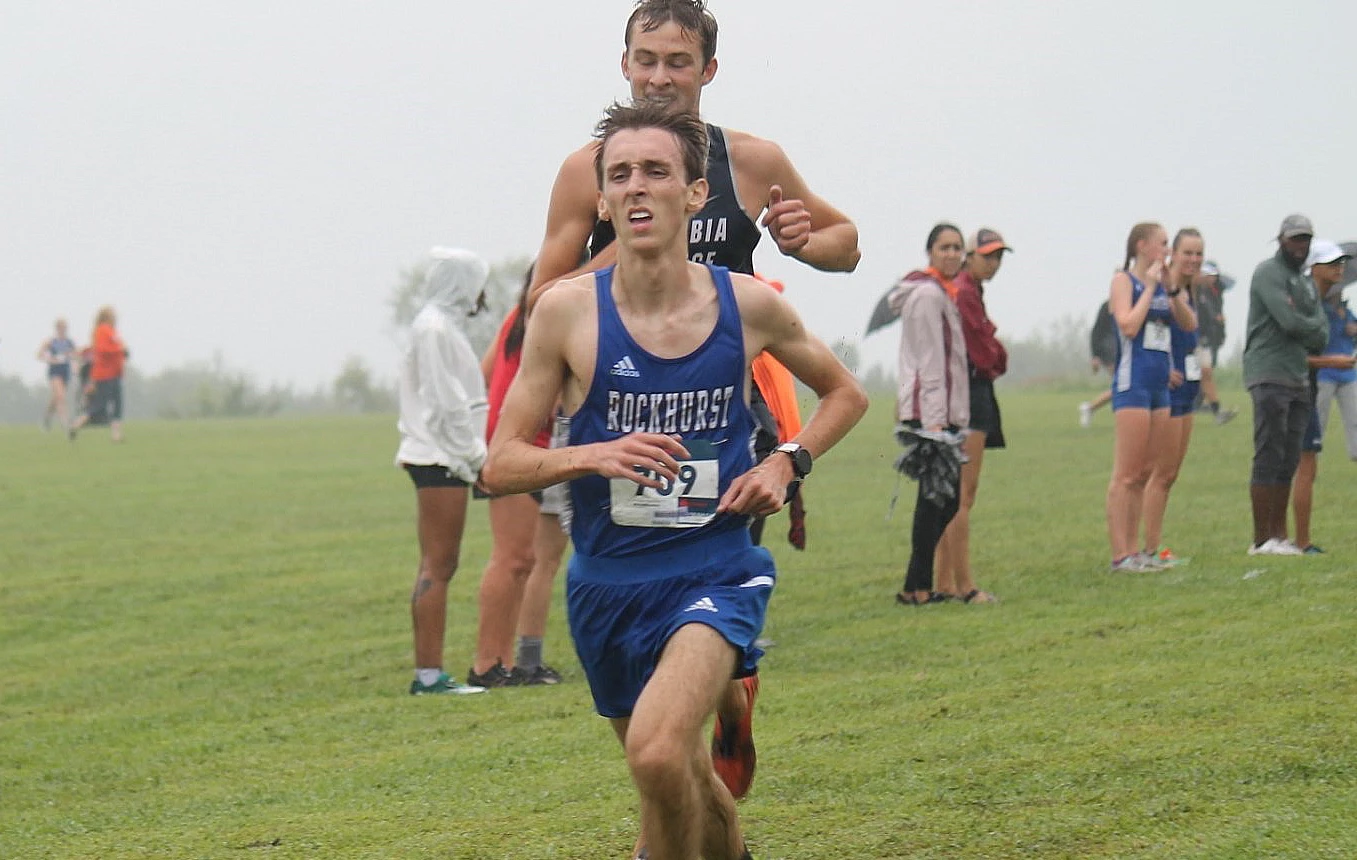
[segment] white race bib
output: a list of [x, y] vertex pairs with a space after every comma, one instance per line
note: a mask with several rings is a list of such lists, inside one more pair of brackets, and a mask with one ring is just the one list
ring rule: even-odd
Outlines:
[[1201, 366], [1197, 356], [1193, 353], [1190, 353], [1185, 356], [1184, 367], [1184, 376], [1185, 380], [1191, 382], [1200, 381], [1202, 377], [1201, 372]]
[[1171, 347], [1171, 334], [1169, 326], [1162, 322], [1150, 320], [1145, 323], [1143, 334], [1143, 349], [1169, 353]]
[[[708, 441], [683, 442], [693, 459], [679, 461], [678, 477], [674, 482], [660, 477], [661, 486], [657, 488], [643, 486], [625, 478], [610, 479], [610, 511], [612, 522], [620, 526], [651, 528], [695, 528], [709, 523], [715, 516], [719, 500], [720, 470], [714, 446]], [[652, 472], [638, 468], [637, 472], [651, 478]]]

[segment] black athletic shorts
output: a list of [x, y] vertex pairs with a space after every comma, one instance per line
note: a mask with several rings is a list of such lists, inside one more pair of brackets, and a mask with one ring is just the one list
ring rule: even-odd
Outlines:
[[123, 408], [122, 385], [121, 377], [105, 380], [99, 380], [94, 383], [94, 390], [88, 402], [88, 413], [91, 417], [92, 423], [101, 418], [106, 421], [118, 421], [122, 419]]
[[464, 488], [469, 486], [467, 482], [454, 475], [448, 468], [440, 465], [419, 465], [406, 463], [402, 465], [410, 476], [417, 489], [440, 488]]
[[1001, 449], [1006, 447], [1000, 411], [994, 391], [993, 381], [975, 378], [970, 378], [970, 429], [986, 433], [985, 449]]

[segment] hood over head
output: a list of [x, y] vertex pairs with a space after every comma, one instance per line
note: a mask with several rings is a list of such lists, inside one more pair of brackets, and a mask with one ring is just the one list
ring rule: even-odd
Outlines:
[[442, 310], [460, 316], [469, 316], [478, 308], [479, 298], [489, 278], [490, 267], [480, 256], [469, 250], [439, 246], [428, 252], [432, 263], [427, 274], [428, 294], [428, 304], [436, 306]]

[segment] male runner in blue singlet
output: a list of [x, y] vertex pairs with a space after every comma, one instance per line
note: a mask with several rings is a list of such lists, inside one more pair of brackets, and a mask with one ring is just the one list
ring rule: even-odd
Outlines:
[[[688, 259], [753, 275], [753, 252], [765, 227], [780, 252], [822, 271], [853, 272], [860, 258], [857, 228], [844, 214], [812, 192], [778, 144], [740, 131], [708, 124], [707, 202], [686, 226]], [[626, 23], [621, 69], [634, 99], [656, 101], [673, 111], [699, 115], [702, 90], [716, 75], [717, 22], [701, 0], [639, 0]], [[594, 169], [597, 142], [590, 142], [565, 158], [552, 188], [544, 240], [537, 258], [533, 288], [534, 299], [558, 280], [613, 264], [617, 255], [612, 226], [599, 217]], [[750, 724], [758, 677], [732, 684], [721, 703], [713, 743], [719, 770], [737, 797], [745, 795], [753, 779], [755, 760]], [[778, 443], [776, 424], [756, 388], [751, 395], [757, 423], [756, 456], [765, 458]], [[760, 517], [752, 523], [756, 541], [762, 531]]]
[[[594, 186], [602, 192], [597, 211], [617, 229], [617, 265], [563, 282], [544, 295], [529, 321], [520, 371], [507, 396], [482, 479], [493, 493], [522, 493], [569, 479], [574, 510], [567, 596], [571, 629], [598, 711], [613, 722], [641, 799], [642, 823], [651, 860], [747, 857], [730, 792], [715, 772], [701, 732], [730, 678], [753, 673], [761, 653], [755, 645], [776, 574], [769, 554], [749, 541], [747, 518], [780, 510], [789, 485], [809, 472], [811, 460], [836, 443], [863, 415], [867, 401], [861, 387], [780, 295], [750, 277], [688, 261], [688, 222], [707, 202], [705, 167], [706, 129], [696, 117], [645, 102], [637, 107], [615, 106], [601, 125]], [[816, 392], [821, 404], [793, 443], [754, 467], [748, 393], [751, 360], [765, 349]], [[551, 450], [536, 448], [530, 440], [558, 402], [571, 418], [570, 446]]]

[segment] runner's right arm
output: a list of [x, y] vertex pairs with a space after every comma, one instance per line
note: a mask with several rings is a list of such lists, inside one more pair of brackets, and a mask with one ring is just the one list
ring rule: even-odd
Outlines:
[[[539, 448], [531, 441], [548, 420], [572, 371], [567, 357], [570, 337], [587, 327], [584, 316], [595, 312], [592, 277], [564, 282], [542, 298], [536, 311], [529, 318], [519, 370], [506, 395], [481, 481], [495, 496], [527, 492], [593, 474], [630, 480], [655, 489], [677, 479], [677, 458], [687, 458], [688, 452], [670, 435], [637, 432], [611, 441], [551, 449]], [[637, 467], [647, 470], [649, 478], [636, 471]]]

